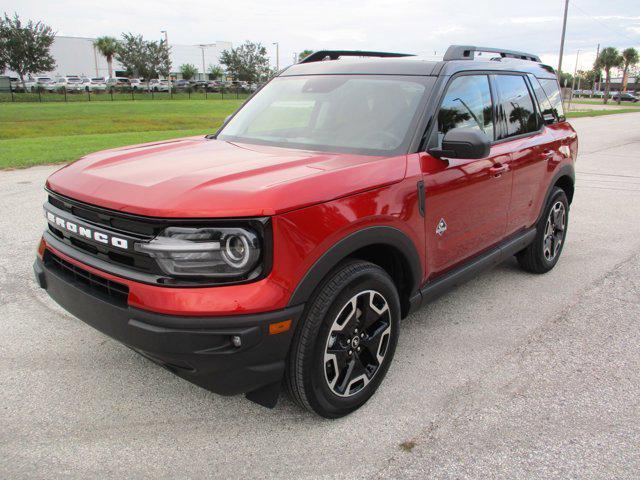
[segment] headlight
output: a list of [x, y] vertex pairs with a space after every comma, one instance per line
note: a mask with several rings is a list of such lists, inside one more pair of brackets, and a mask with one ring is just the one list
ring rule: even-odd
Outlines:
[[247, 277], [257, 269], [261, 256], [261, 245], [260, 238], [253, 230], [245, 228], [193, 228], [169, 227], [164, 230], [155, 238], [147, 243], [136, 243], [135, 249], [156, 259], [159, 266], [165, 274], [175, 277], [237, 278]]

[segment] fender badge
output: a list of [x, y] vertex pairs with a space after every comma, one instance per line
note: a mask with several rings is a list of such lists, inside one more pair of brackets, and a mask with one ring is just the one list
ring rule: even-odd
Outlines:
[[437, 235], [442, 236], [446, 230], [447, 229], [447, 225], [444, 219], [442, 218], [441, 218], [436, 228], [436, 231], [435, 231]]

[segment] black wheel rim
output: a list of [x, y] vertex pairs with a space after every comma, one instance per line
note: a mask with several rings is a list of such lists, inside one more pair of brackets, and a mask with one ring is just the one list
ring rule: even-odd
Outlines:
[[341, 309], [335, 318], [329, 331], [325, 347], [323, 370], [328, 387], [336, 396], [349, 397], [356, 394], [368, 385], [378, 372], [385, 360], [391, 336], [391, 314], [387, 300], [377, 291], [367, 290], [354, 295]]
[[543, 242], [543, 254], [547, 261], [553, 261], [557, 256], [563, 242], [566, 226], [566, 210], [564, 204], [558, 200], [553, 206], [550, 211], [545, 227]]

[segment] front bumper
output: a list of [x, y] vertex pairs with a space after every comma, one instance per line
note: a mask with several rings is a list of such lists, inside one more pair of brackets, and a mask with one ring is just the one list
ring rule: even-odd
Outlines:
[[[272, 312], [246, 315], [218, 316], [177, 316], [154, 313], [129, 306], [126, 301], [117, 302], [107, 295], [100, 295], [92, 289], [92, 280], [67, 272], [48, 261], [46, 255], [44, 260], [38, 257], [34, 265], [35, 276], [40, 286], [63, 308], [94, 328], [130, 347], [181, 377], [218, 394], [227, 395], [259, 391], [266, 388], [273, 391], [273, 386], [280, 383], [284, 373], [286, 358], [297, 321], [303, 309], [303, 305]], [[287, 331], [276, 334], [269, 334], [269, 325], [291, 319], [291, 326]], [[242, 342], [239, 347], [233, 345], [233, 336], [238, 336]]]

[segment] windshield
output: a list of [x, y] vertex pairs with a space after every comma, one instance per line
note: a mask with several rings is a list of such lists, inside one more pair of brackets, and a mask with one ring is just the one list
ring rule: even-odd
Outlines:
[[323, 75], [317, 76], [277, 77], [254, 96], [230, 121], [216, 137], [221, 140], [271, 145], [312, 150], [346, 152], [375, 155], [389, 155], [402, 153], [407, 147], [417, 115], [418, 109], [427, 87], [431, 82], [430, 77], [377, 75]]

